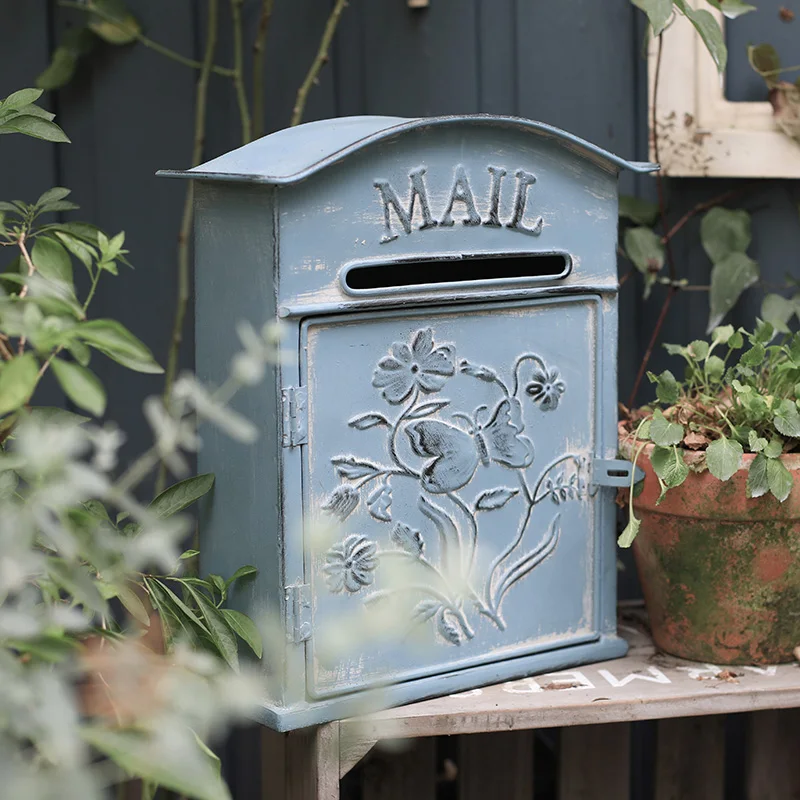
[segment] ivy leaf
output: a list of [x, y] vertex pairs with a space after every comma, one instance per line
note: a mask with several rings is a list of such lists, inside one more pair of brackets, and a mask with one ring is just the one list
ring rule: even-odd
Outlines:
[[756, 10], [756, 7], [743, 2], [743, 0], [707, 0], [708, 3], [722, 12], [728, 19], [734, 19], [742, 15], [750, 12]]
[[674, 0], [674, 4], [690, 21], [697, 31], [714, 61], [720, 73], [724, 73], [727, 63], [727, 50], [722, 30], [713, 15], [704, 9], [696, 9], [685, 0]]
[[645, 275], [658, 272], [663, 267], [665, 260], [665, 250], [660, 238], [653, 230], [647, 227], [637, 227], [626, 230], [624, 236], [625, 251], [636, 268]]
[[676, 446], [664, 447], [656, 446], [650, 456], [651, 463], [656, 474], [668, 488], [673, 488], [682, 484], [688, 476], [690, 470]]
[[706, 463], [713, 476], [722, 481], [727, 481], [739, 470], [744, 452], [742, 446], [739, 442], [722, 437], [709, 445], [706, 451]]
[[671, 405], [677, 402], [679, 398], [679, 386], [675, 377], [671, 371], [667, 370], [657, 376], [651, 372], [646, 373], [650, 382], [656, 384], [656, 394], [658, 401], [667, 405]]
[[791, 399], [783, 399], [774, 414], [774, 423], [776, 428], [781, 434], [791, 437], [800, 437], [800, 414], [796, 405]]
[[397, 522], [390, 533], [390, 537], [394, 544], [407, 553], [415, 557], [419, 557], [423, 554], [424, 542], [419, 531], [413, 529], [409, 526], [403, 523]]
[[360, 460], [351, 455], [342, 455], [334, 457], [331, 461], [334, 466], [336, 471], [339, 476], [349, 480], [378, 475], [382, 472], [381, 468], [372, 462], [365, 460]]
[[620, 218], [625, 218], [634, 222], [638, 225], [647, 226], [652, 226], [655, 222], [659, 212], [659, 208], [658, 204], [637, 197], [626, 195], [620, 195], [619, 200], [619, 208], [618, 213]]
[[69, 399], [80, 408], [98, 417], [103, 416], [106, 406], [106, 392], [100, 380], [88, 369], [78, 364], [54, 358], [51, 363], [51, 367], [61, 387]]
[[638, 534], [641, 525], [641, 521], [633, 516], [631, 516], [628, 523], [618, 538], [617, 543], [619, 547], [626, 549], [630, 547]]
[[35, 357], [29, 352], [3, 363], [0, 369], [0, 415], [3, 415], [20, 407], [28, 401], [36, 386], [38, 378], [39, 366]]
[[791, 492], [793, 485], [793, 478], [791, 473], [785, 465], [780, 459], [769, 459], [766, 466], [768, 483], [770, 492], [782, 503], [787, 499]]
[[349, 426], [358, 430], [366, 430], [378, 426], [389, 425], [388, 419], [383, 415], [379, 413], [368, 413], [352, 418], [348, 423]]
[[714, 265], [733, 253], [745, 253], [750, 244], [752, 239], [750, 214], [743, 210], [731, 210], [720, 207], [715, 207], [708, 211], [704, 216], [701, 222], [701, 240], [703, 248]]
[[711, 275], [710, 302], [710, 313], [707, 328], [709, 332], [715, 328], [736, 303], [742, 293], [757, 282], [760, 276], [759, 264], [743, 253], [731, 253], [714, 264]]
[[438, 401], [426, 403], [412, 410], [406, 417], [407, 420], [413, 420], [429, 416], [441, 410], [450, 404], [450, 400], [444, 400], [442, 401]]
[[109, 319], [98, 319], [83, 323], [74, 330], [78, 337], [113, 360], [132, 370], [144, 373], [159, 374], [165, 371], [156, 362], [149, 348], [129, 331], [119, 322]]
[[654, 36], [660, 35], [666, 27], [672, 14], [672, 0], [632, 0], [634, 4], [643, 11], [647, 16], [653, 31]]
[[685, 434], [683, 426], [677, 423], [668, 421], [660, 410], [656, 410], [649, 430], [651, 440], [657, 445], [663, 447], [667, 447], [679, 444], [683, 439]]
[[148, 507], [159, 519], [169, 517], [187, 508], [210, 491], [214, 484], [215, 477], [211, 472], [186, 479], [168, 488], [154, 499]]
[[767, 473], [767, 466], [769, 461], [763, 453], [758, 453], [751, 464], [748, 474], [747, 483], [747, 493], [750, 498], [757, 498], [763, 496], [770, 490]]
[[255, 623], [246, 615], [233, 609], [223, 608], [221, 612], [231, 628], [239, 637], [245, 641], [256, 656], [261, 659], [263, 651], [263, 644], [261, 635]]
[[519, 493], [519, 490], [505, 487], [499, 487], [481, 492], [475, 503], [475, 511], [487, 511], [501, 508], [511, 499]]

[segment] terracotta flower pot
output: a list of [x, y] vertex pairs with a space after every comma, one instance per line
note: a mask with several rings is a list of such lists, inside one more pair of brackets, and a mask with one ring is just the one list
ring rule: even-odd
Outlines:
[[[782, 504], [770, 495], [748, 500], [745, 490], [748, 471], [755, 456], [745, 454], [742, 467], [727, 483], [717, 480], [708, 472], [691, 472], [683, 485], [669, 490], [661, 505], [655, 505], [661, 491], [649, 460], [650, 444], [638, 461], [646, 476], [643, 491], [633, 502], [642, 526], [633, 547], [656, 645], [666, 652], [683, 658], [717, 664], [767, 664], [791, 661], [793, 649], [800, 644], [800, 454], [783, 455], [784, 464], [795, 475], [791, 496]], [[687, 462], [701, 458], [699, 453], [688, 453]]]

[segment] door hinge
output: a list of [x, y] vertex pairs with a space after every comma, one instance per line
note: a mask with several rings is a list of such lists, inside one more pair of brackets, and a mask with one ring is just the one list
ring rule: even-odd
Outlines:
[[[626, 460], [618, 459], [594, 459], [592, 463], [592, 484], [597, 486], [616, 487], [630, 487], [632, 463]], [[643, 480], [646, 474], [637, 466], [636, 471], [636, 482]]]
[[310, 588], [309, 584], [293, 584], [285, 587], [285, 627], [287, 638], [292, 643], [299, 644], [311, 638], [311, 609]]
[[283, 423], [283, 434], [282, 441], [283, 447], [296, 447], [307, 443], [308, 428], [307, 405], [307, 387], [287, 387], [282, 389]]

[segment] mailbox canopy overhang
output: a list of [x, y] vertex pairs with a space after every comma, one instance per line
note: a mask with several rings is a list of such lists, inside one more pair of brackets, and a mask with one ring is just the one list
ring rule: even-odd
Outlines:
[[167, 177], [278, 185], [289, 185], [299, 182], [363, 149], [413, 131], [446, 127], [480, 126], [513, 129], [556, 141], [566, 149], [610, 171], [630, 170], [637, 173], [649, 173], [659, 170], [658, 164], [626, 160], [572, 134], [544, 123], [516, 117], [478, 114], [407, 119], [398, 117], [378, 116], [345, 117], [307, 123], [271, 134], [188, 170], [162, 170], [157, 174]]

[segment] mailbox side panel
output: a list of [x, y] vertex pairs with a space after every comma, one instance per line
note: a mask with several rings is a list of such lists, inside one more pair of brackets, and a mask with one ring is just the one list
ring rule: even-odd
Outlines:
[[[230, 405], [257, 426], [260, 435], [253, 445], [234, 441], [216, 426], [204, 425], [201, 430], [202, 447], [198, 454], [198, 473], [213, 472], [216, 478], [213, 496], [200, 518], [201, 570], [229, 577], [241, 565], [252, 564], [259, 570], [256, 578], [245, 581], [233, 593], [232, 606], [248, 613], [266, 613], [278, 620], [282, 617], [283, 555], [280, 456], [281, 413], [278, 365], [268, 367], [264, 380], [256, 386], [242, 389]], [[257, 329], [275, 319], [274, 262], [275, 242], [273, 216], [276, 191], [269, 187], [249, 187], [199, 183], [196, 187], [195, 257], [196, 375], [206, 385], [220, 386], [229, 374], [232, 358], [242, 347], [236, 332], [237, 324], [245, 320]], [[285, 674], [283, 641], [265, 642], [267, 656], [276, 677]], [[282, 703], [281, 689], [275, 689], [275, 700]]]

